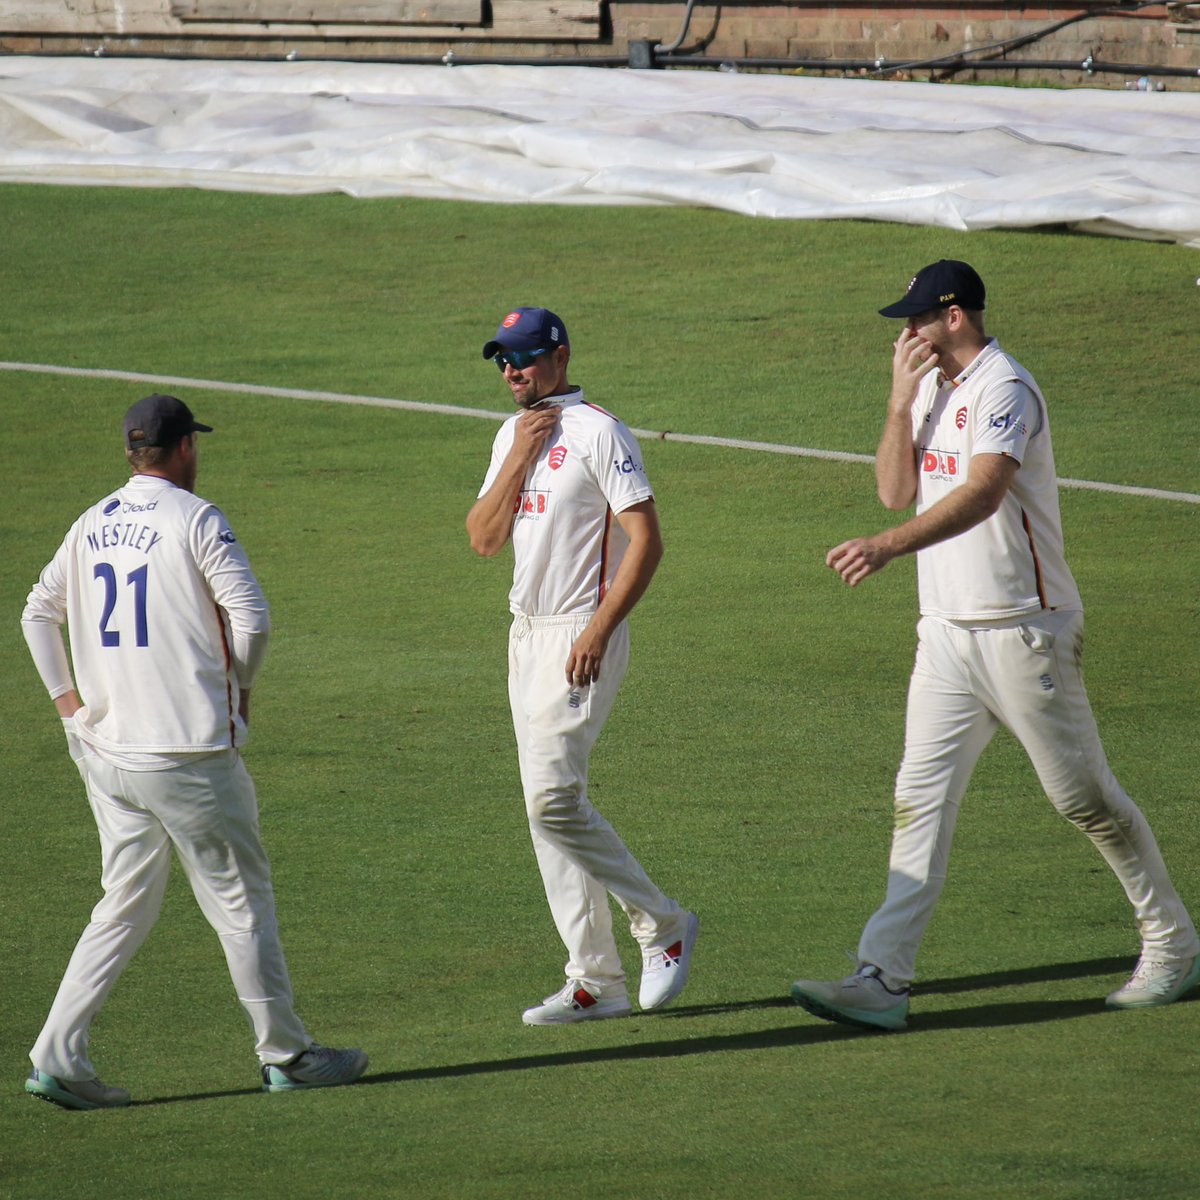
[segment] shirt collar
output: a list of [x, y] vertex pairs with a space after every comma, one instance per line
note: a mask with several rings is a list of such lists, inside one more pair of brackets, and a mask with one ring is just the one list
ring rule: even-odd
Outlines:
[[939, 371], [938, 376], [938, 386], [942, 387], [948, 383], [957, 388], [964, 383], [998, 351], [998, 343], [996, 338], [990, 338], [973, 360], [953, 379], [949, 379]]

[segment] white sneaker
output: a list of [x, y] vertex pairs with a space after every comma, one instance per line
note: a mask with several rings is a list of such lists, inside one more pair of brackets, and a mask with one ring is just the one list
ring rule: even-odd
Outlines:
[[852, 1025], [896, 1031], [905, 1029], [909, 1002], [909, 987], [891, 988], [885, 984], [878, 967], [868, 964], [860, 967], [855, 974], [839, 981], [825, 982], [798, 980], [792, 986], [791, 993], [794, 1001], [818, 1017]]
[[25, 1083], [25, 1091], [65, 1108], [83, 1110], [129, 1106], [131, 1102], [130, 1093], [124, 1089], [104, 1084], [99, 1078], [81, 1081], [62, 1080], [34, 1068]]
[[1169, 960], [1156, 960], [1142, 956], [1130, 978], [1121, 988], [1106, 996], [1106, 1007], [1117, 1009], [1127, 1009], [1166, 1005], [1176, 1000], [1200, 983], [1200, 957]]
[[576, 1023], [583, 1021], [626, 1016], [633, 1010], [623, 988], [619, 992], [615, 990], [608, 995], [599, 995], [578, 981], [569, 980], [559, 992], [548, 997], [539, 1005], [526, 1009], [521, 1020], [527, 1025], [540, 1026]]
[[360, 1049], [333, 1049], [314, 1043], [309, 1049], [287, 1064], [263, 1064], [262, 1069], [263, 1091], [274, 1092], [351, 1084], [360, 1077], [368, 1066], [368, 1056]]
[[682, 937], [674, 941], [664, 949], [647, 951], [643, 956], [643, 968], [639, 992], [639, 1005], [644, 1011], [663, 1007], [678, 997], [687, 983], [692, 954], [698, 937], [699, 923], [697, 914], [688, 912]]

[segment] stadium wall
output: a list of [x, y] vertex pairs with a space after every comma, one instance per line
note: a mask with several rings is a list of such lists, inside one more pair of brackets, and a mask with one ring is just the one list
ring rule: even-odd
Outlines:
[[806, 73], [1105, 87], [1141, 86], [1200, 91], [1200, 3], [1129, 4], [1119, 11], [1100, 3], [1069, 4], [1046, 0], [1035, 7], [1012, 0], [946, 0], [914, 6], [906, 0], [859, 0], [843, 3], [748, 3], [692, 4], [626, 0], [0, 0], [0, 54], [76, 54], [470, 62], [475, 61], [567, 62], [649, 67], [720, 66], [742, 70], [801, 70]]

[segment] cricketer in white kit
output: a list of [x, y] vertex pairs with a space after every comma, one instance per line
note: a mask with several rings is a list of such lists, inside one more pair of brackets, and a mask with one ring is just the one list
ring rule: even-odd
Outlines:
[[[205, 917], [218, 934], [236, 992], [254, 1033], [265, 1091], [352, 1083], [367, 1068], [366, 1054], [315, 1045], [297, 1014], [277, 927], [269, 864], [260, 840], [255, 789], [239, 753], [247, 737], [250, 691], [267, 650], [269, 609], [245, 553], [219, 508], [193, 494], [199, 454], [196, 434], [210, 431], [175, 397], [154, 394], [132, 406], [125, 417], [126, 452], [134, 473], [129, 481], [81, 514], [29, 595], [21, 623], [36, 667], [62, 718], [70, 752], [83, 780], [100, 836], [103, 895], [79, 939], [43, 1029], [30, 1053], [33, 1069], [25, 1089], [70, 1109], [127, 1106], [129, 1092], [100, 1082], [87, 1050], [90, 1023], [159, 916], [174, 848]], [[73, 669], [61, 638], [64, 621], [68, 630]]]
[[495, 438], [489, 470], [466, 523], [473, 549], [489, 557], [512, 539], [515, 575], [510, 593], [509, 694], [528, 820], [549, 907], [568, 956], [565, 987], [523, 1013], [525, 1024], [547, 1025], [626, 1015], [631, 1009], [607, 900], [610, 893], [626, 913], [643, 959], [638, 1001], [642, 1009], [659, 1009], [678, 997], [687, 981], [699, 919], [661, 892], [587, 796], [588, 758], [615, 701], [629, 658], [628, 614], [648, 586], [663, 552], [656, 508], [636, 439], [618, 419], [592, 404], [566, 380], [570, 347], [562, 320], [544, 308], [518, 308], [506, 316], [482, 355], [495, 357], [520, 411], [504, 423]]
[[969, 264], [944, 259], [919, 271], [902, 300], [879, 311], [907, 321], [894, 347], [892, 396], [875, 466], [880, 498], [889, 509], [916, 505], [916, 516], [874, 537], [853, 539], [830, 550], [826, 561], [852, 587], [902, 553], [917, 552], [920, 611], [918, 648], [909, 690], [905, 749], [895, 788], [895, 823], [886, 897], [860, 936], [857, 973], [837, 982], [798, 980], [791, 991], [796, 1001], [823, 1018], [887, 1029], [904, 1029], [918, 948], [943, 885], [959, 806], [978, 758], [1001, 724], [1011, 730], [1025, 749], [1053, 806], [1089, 838], [1126, 890], [1141, 935], [1141, 957], [1129, 982], [1106, 997], [1110, 1008], [1140, 1008], [1170, 1003], [1200, 982], [1199, 941], [1145, 818], [1114, 777], [1104, 753], [1082, 677], [1083, 617], [1081, 599], [1065, 559], [1049, 420], [1044, 398], [1030, 374], [983, 332], [984, 284]]

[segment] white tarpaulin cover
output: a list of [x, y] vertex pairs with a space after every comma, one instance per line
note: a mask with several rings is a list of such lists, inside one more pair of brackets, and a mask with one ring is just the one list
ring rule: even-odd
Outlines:
[[0, 181], [195, 187], [272, 192], [342, 191], [358, 196], [414, 196], [508, 202], [696, 205], [776, 218], [865, 218], [964, 229], [1064, 223], [1092, 232], [1176, 241], [1200, 248], [1200, 93], [1021, 89], [721, 73], [564, 67], [445, 66], [38, 58], [0, 58]]

